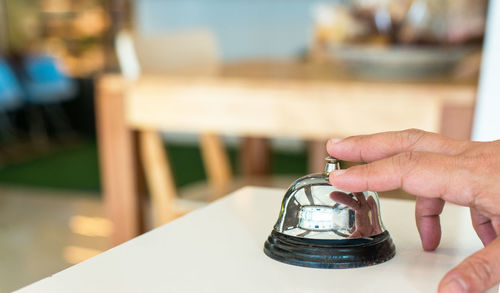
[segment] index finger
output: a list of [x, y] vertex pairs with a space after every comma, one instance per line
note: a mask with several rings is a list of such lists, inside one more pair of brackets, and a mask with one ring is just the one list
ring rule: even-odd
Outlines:
[[468, 143], [465, 141], [454, 140], [437, 134], [415, 129], [400, 131], [386, 132], [370, 135], [353, 136], [340, 140], [329, 140], [327, 144], [327, 150], [330, 156], [343, 160], [358, 162], [369, 162], [393, 156], [400, 153], [413, 151], [439, 153], [439, 154], [452, 155], [458, 154], [464, 151]]
[[[411, 194], [428, 198], [441, 198], [456, 204], [466, 206], [476, 205], [475, 198], [478, 193], [477, 186], [469, 184], [470, 180], [457, 161], [456, 157], [431, 153], [411, 152], [405, 152], [392, 157], [361, 165], [351, 167], [347, 169], [331, 171], [329, 180], [332, 185], [340, 189], [353, 192], [360, 192], [368, 190], [379, 192], [400, 188]], [[478, 203], [482, 205], [475, 207], [488, 210], [493, 207]]]

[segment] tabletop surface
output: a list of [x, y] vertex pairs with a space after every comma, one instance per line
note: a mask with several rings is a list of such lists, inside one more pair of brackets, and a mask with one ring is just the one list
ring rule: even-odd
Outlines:
[[422, 252], [414, 218], [414, 202], [401, 200], [381, 199], [381, 214], [385, 225], [391, 234], [397, 249], [396, 257], [385, 263], [365, 268], [334, 270], [304, 268], [285, 264], [272, 260], [263, 253], [263, 245], [277, 218], [284, 190], [252, 187], [246, 187], [204, 208], [198, 210], [81, 263], [22, 289], [18, 292], [234, 292], [435, 292], [439, 281], [446, 272], [482, 246], [472, 228], [466, 208], [449, 205], [445, 207], [442, 217], [443, 236], [440, 247], [434, 252]]

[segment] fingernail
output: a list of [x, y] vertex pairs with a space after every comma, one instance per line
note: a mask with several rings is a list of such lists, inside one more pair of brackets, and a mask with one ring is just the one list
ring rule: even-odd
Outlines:
[[462, 280], [458, 279], [453, 279], [445, 284], [440, 292], [445, 293], [463, 293], [465, 292], [465, 288]]
[[348, 170], [343, 169], [341, 170], [336, 170], [332, 171], [333, 177], [337, 177], [342, 175]]
[[342, 138], [333, 138], [329, 140], [332, 142], [330, 143], [334, 144], [338, 143], [344, 139]]
[[337, 186], [337, 181], [338, 177], [343, 175], [346, 171], [345, 169], [340, 169], [342, 170], [334, 170], [330, 173], [329, 180], [330, 184], [335, 187], [340, 188], [338, 187]]

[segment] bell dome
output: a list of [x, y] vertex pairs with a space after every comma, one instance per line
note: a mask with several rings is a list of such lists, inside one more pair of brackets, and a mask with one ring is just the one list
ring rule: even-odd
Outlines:
[[326, 268], [344, 268], [357, 267], [376, 264], [391, 259], [395, 254], [395, 248], [388, 232], [383, 225], [380, 214], [378, 193], [370, 191], [352, 193], [335, 188], [328, 181], [330, 172], [340, 168], [339, 162], [335, 158], [327, 157], [324, 172], [305, 176], [294, 181], [284, 195], [278, 219], [264, 247], [264, 252], [272, 258], [286, 263], [309, 267]]

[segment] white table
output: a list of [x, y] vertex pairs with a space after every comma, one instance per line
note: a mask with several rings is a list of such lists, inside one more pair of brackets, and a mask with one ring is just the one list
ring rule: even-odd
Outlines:
[[445, 273], [467, 256], [482, 247], [471, 227], [467, 209], [459, 207], [447, 205], [442, 215], [443, 238], [439, 249], [435, 252], [422, 252], [414, 220], [414, 203], [409, 201], [381, 199], [381, 215], [397, 246], [397, 254], [394, 259], [379, 265], [363, 268], [339, 270], [327, 270], [296, 267], [272, 260], [263, 253], [263, 245], [277, 218], [283, 194], [283, 190], [247, 187], [202, 209], [193, 212], [171, 223], [154, 230], [81, 263], [20, 290], [19, 292], [258, 292], [435, 292], [439, 281]]

